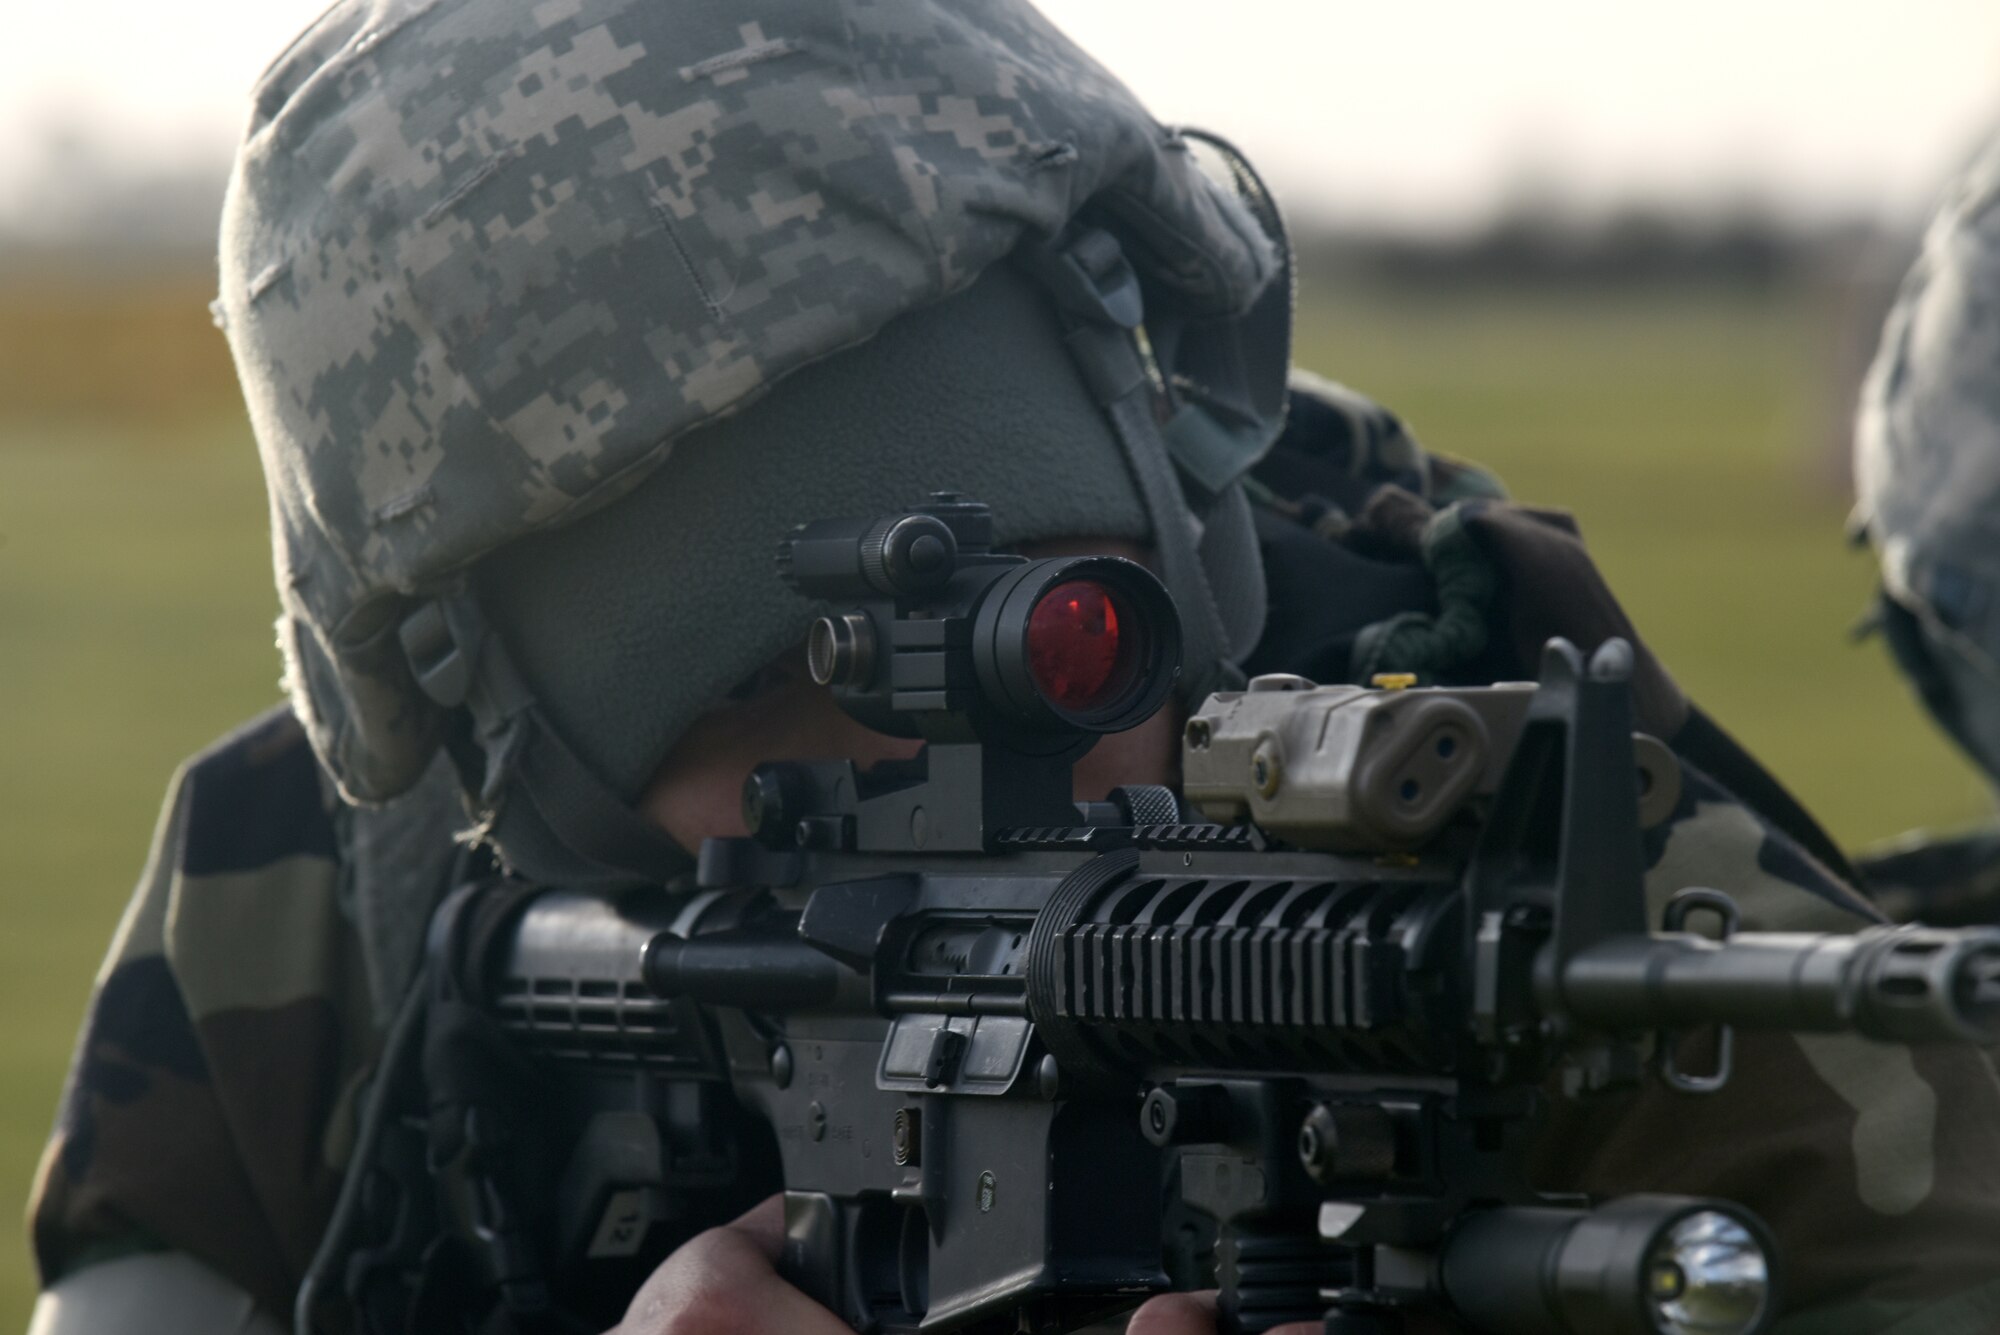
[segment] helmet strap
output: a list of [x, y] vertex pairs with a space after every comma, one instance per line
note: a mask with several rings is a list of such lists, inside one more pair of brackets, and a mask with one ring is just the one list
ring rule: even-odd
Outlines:
[[[508, 803], [525, 802], [556, 842], [583, 860], [570, 879], [668, 881], [693, 866], [688, 853], [613, 791], [554, 729], [467, 589], [459, 588], [430, 599], [404, 619], [399, 636], [420, 688], [438, 705], [467, 711], [484, 765], [476, 798], [495, 824], [525, 815], [507, 810]], [[558, 869], [529, 868], [537, 876]]]
[[[1054, 297], [1072, 356], [1120, 443], [1152, 523], [1160, 572], [1182, 613], [1186, 665], [1180, 689], [1188, 702], [1244, 684], [1238, 660], [1251, 651], [1262, 630], [1267, 607], [1248, 503], [1239, 481], [1282, 430], [1291, 299], [1288, 267], [1242, 319], [1198, 321], [1165, 317], [1145, 321], [1138, 277], [1116, 238], [1103, 229], [1082, 225], [1016, 258]], [[1143, 320], [1156, 363], [1150, 369], [1136, 337]], [[1200, 381], [1179, 374], [1182, 362], [1203, 368]], [[1155, 405], [1162, 395], [1169, 410], [1163, 425]]]

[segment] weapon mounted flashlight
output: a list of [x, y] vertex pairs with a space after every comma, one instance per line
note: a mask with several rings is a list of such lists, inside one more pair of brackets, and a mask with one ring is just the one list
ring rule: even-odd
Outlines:
[[1617, 1198], [1590, 1212], [1533, 1208], [1497, 1208], [1470, 1213], [1450, 1237], [1441, 1257], [1440, 1280], [1454, 1307], [1480, 1329], [1508, 1335], [1756, 1335], [1767, 1327], [1777, 1308], [1773, 1252], [1760, 1221], [1743, 1209], [1719, 1201], [1654, 1195]]

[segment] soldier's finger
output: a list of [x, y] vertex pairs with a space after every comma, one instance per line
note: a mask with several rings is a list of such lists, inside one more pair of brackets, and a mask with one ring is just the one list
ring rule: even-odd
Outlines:
[[773, 1194], [726, 1226], [743, 1234], [755, 1244], [774, 1263], [780, 1254], [784, 1236], [784, 1207], [782, 1194]]
[[1161, 1294], [1149, 1300], [1135, 1312], [1126, 1329], [1126, 1335], [1216, 1335], [1216, 1292], [1206, 1292]]
[[642, 1286], [614, 1335], [852, 1335], [847, 1325], [779, 1276], [773, 1263], [782, 1229], [782, 1203], [774, 1198], [730, 1224], [701, 1233], [670, 1256]]
[[[1217, 1294], [1213, 1291], [1157, 1295], [1136, 1311], [1126, 1329], [1125, 1335], [1214, 1335], [1217, 1330]], [[1285, 1325], [1272, 1330], [1268, 1335], [1321, 1335], [1322, 1325], [1318, 1321]]]

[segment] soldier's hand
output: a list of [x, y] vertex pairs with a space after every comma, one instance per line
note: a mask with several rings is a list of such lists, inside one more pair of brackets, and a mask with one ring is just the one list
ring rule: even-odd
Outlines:
[[775, 1195], [731, 1223], [700, 1234], [674, 1252], [639, 1289], [620, 1324], [606, 1335], [852, 1335], [849, 1326], [779, 1276], [775, 1266], [783, 1238], [783, 1199]]
[[[1136, 1310], [1124, 1335], [1217, 1335], [1217, 1293], [1208, 1291], [1196, 1293], [1173, 1293], [1156, 1296]], [[1321, 1335], [1322, 1323], [1312, 1322], [1287, 1325], [1273, 1329], [1269, 1335]]]
[[[783, 1279], [775, 1269], [783, 1238], [783, 1198], [775, 1195], [731, 1223], [700, 1234], [671, 1255], [637, 1292], [621, 1324], [605, 1335], [851, 1335], [848, 1325]], [[1162, 1294], [1146, 1302], [1132, 1317], [1125, 1335], [1216, 1335], [1216, 1294], [1208, 1292]], [[1317, 1322], [1282, 1326], [1270, 1335], [1320, 1335]]]

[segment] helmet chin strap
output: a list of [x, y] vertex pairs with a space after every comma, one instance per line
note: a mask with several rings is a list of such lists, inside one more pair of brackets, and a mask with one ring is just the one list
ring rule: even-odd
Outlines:
[[[1115, 432], [1150, 516], [1161, 573], [1182, 614], [1184, 647], [1182, 698], [1192, 705], [1214, 691], [1239, 688], [1245, 679], [1237, 662], [1255, 647], [1267, 614], [1266, 593], [1250, 510], [1240, 480], [1277, 438], [1284, 421], [1292, 303], [1290, 255], [1281, 224], [1261, 184], [1235, 151], [1213, 140], [1231, 161], [1247, 201], [1284, 259], [1282, 272], [1242, 317], [1206, 320], [1163, 314], [1146, 319], [1138, 276], [1117, 239], [1099, 227], [1075, 226], [1043, 246], [1022, 252], [1016, 260], [1049, 289], [1061, 313], [1071, 354]], [[1150, 368], [1137, 340], [1142, 325], [1155, 363]]]
[[487, 827], [512, 869], [536, 879], [563, 882], [666, 882], [692, 869], [693, 859], [670, 836], [624, 801], [581, 760], [550, 723], [469, 591], [458, 589], [426, 602], [403, 621], [399, 636], [420, 687], [430, 699], [449, 710], [464, 706], [474, 734], [451, 743], [460, 771], [477, 779], [477, 801], [491, 813]]

